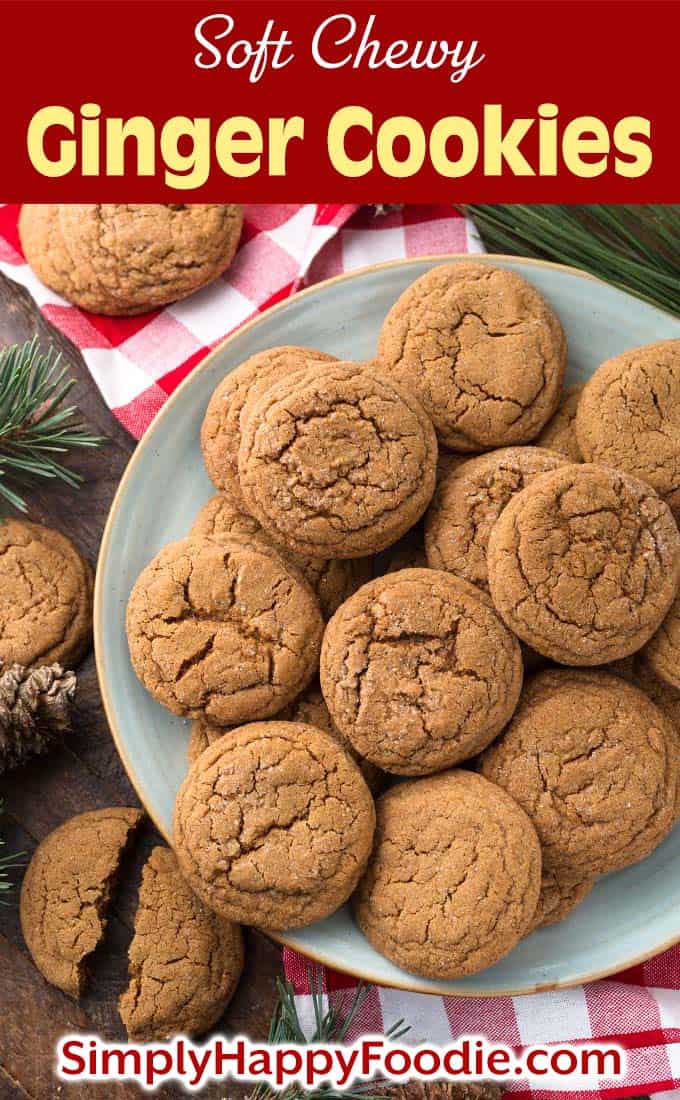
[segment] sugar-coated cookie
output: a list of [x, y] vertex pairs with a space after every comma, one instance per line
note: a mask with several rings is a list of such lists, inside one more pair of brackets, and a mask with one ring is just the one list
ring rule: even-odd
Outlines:
[[523, 672], [519, 642], [502, 622], [485, 594], [451, 574], [429, 569], [406, 569], [380, 577], [363, 586], [339, 608], [329, 623], [323, 640], [320, 671], [322, 691], [333, 721], [362, 756], [388, 772], [404, 775], [430, 774], [472, 757], [491, 742], [511, 717], [521, 689]]
[[274, 550], [235, 536], [221, 541], [189, 538], [165, 547], [142, 572], [133, 589], [127, 607], [127, 632], [131, 658], [136, 674], [155, 699], [177, 714], [227, 725], [275, 714], [307, 686], [317, 669], [323, 625], [317, 599], [302, 575]]
[[376, 804], [376, 835], [372, 859], [355, 895], [354, 904], [358, 925], [375, 948], [398, 966], [425, 977], [453, 979], [476, 973], [505, 956], [529, 930], [537, 905], [541, 880], [541, 851], [536, 831], [524, 811], [502, 789], [470, 771], [456, 770], [398, 785], [381, 795]]
[[243, 428], [239, 456], [239, 477], [246, 506], [278, 544], [305, 556], [325, 558], [349, 558], [370, 555], [392, 544], [422, 516], [435, 486], [437, 444], [432, 424], [415, 398], [393, 382], [354, 363], [333, 363], [297, 371], [267, 390], [254, 405]]
[[566, 338], [560, 322], [550, 306], [532, 285], [516, 273], [480, 262], [468, 261], [438, 266], [425, 273], [400, 296], [382, 325], [378, 348], [380, 370], [415, 392], [434, 423], [440, 443], [456, 451], [476, 451], [528, 442], [536, 437], [559, 405], [566, 364]]
[[215, 911], [230, 920], [275, 929], [301, 927], [331, 914], [349, 898], [362, 874], [371, 851], [375, 822], [374, 801], [356, 764], [332, 737], [312, 726], [275, 720], [248, 724], [225, 734], [197, 758], [178, 793], [175, 810], [174, 845], [181, 870], [193, 890]]
[[640, 648], [658, 628], [670, 608], [680, 580], [680, 535], [668, 506], [643, 482], [611, 469], [590, 464], [568, 465], [541, 475], [512, 498], [491, 530], [487, 558], [491, 596], [504, 621], [522, 640], [543, 655], [566, 665], [597, 665], [628, 656]]

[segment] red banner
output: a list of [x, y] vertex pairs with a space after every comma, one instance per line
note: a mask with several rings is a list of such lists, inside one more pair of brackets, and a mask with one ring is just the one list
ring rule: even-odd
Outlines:
[[664, 0], [483, 0], [396, 2], [154, 2], [148, 0], [52, 3], [19, 1], [4, 3], [3, 196], [4, 201], [224, 201], [376, 201], [669, 202], [677, 200], [677, 95], [670, 93], [677, 74], [678, 4]]

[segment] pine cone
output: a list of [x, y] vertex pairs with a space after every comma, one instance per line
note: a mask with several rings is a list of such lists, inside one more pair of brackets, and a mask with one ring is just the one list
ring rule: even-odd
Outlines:
[[59, 664], [28, 669], [18, 664], [4, 668], [0, 662], [0, 774], [23, 763], [32, 756], [45, 753], [71, 729], [71, 707], [75, 694], [77, 682], [75, 673], [63, 670]]
[[499, 1100], [503, 1091], [497, 1085], [487, 1082], [469, 1082], [460, 1084], [444, 1082], [414, 1082], [403, 1086], [399, 1086], [389, 1092], [390, 1100]]

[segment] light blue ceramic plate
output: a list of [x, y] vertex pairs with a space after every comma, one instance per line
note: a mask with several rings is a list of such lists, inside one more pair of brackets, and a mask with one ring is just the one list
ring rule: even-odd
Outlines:
[[[186, 771], [187, 724], [155, 703], [135, 678], [129, 659], [124, 626], [126, 602], [137, 575], [162, 546], [185, 535], [200, 507], [214, 492], [203, 467], [198, 433], [211, 392], [225, 374], [254, 353], [275, 345], [305, 345], [322, 349], [343, 359], [363, 360], [374, 356], [379, 328], [389, 308], [407, 285], [446, 256], [378, 265], [318, 285], [267, 311], [224, 342], [190, 375], [161, 410], [130, 461], [113, 504], [101, 547], [95, 595], [95, 644], [102, 695], [117, 748], [140, 797], [161, 832], [170, 840], [174, 797]], [[464, 981], [430, 982], [402, 971], [377, 954], [358, 931], [346, 907], [324, 922], [276, 938], [317, 960], [377, 983], [421, 991], [471, 995], [527, 993], [578, 983], [618, 971], [680, 940], [680, 826], [652, 856], [637, 866], [602, 880], [582, 905], [562, 924], [534, 933], [497, 965]], [[558, 313], [569, 337], [569, 383], [585, 380], [600, 362], [630, 347], [680, 335], [680, 320], [577, 271], [551, 264], [503, 257], [485, 257], [490, 262], [516, 270], [537, 285]]]

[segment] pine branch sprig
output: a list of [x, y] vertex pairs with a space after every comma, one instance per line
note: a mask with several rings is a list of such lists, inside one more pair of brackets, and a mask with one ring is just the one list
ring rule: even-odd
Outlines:
[[620, 288], [674, 313], [680, 313], [680, 206], [646, 205], [542, 205], [500, 204], [496, 205], [468, 205], [462, 209], [473, 219], [487, 250], [550, 260], [578, 267]]
[[[278, 1000], [268, 1034], [268, 1042], [274, 1044], [291, 1043], [305, 1045], [309, 1043], [336, 1044], [344, 1041], [368, 994], [368, 989], [363, 983], [359, 983], [346, 1010], [332, 1005], [325, 1008], [320, 971], [316, 975], [310, 967], [309, 978], [314, 1016], [314, 1031], [310, 1038], [306, 1035], [299, 1019], [295, 999], [294, 990], [291, 983], [277, 979]], [[267, 1085], [258, 1085], [248, 1100], [269, 1100], [276, 1097], [280, 1100], [390, 1100], [388, 1093], [377, 1088], [376, 1084], [365, 1082], [354, 1086], [348, 1091], [339, 1092], [330, 1086], [324, 1086], [312, 1092], [302, 1090], [299, 1085], [293, 1085], [282, 1093], [276, 1092]], [[410, 1028], [400, 1019], [386, 1033], [386, 1038], [395, 1039], [402, 1037]]]
[[[0, 905], [6, 906], [11, 904], [10, 899], [5, 895], [14, 890], [15, 885], [10, 876], [13, 870], [23, 865], [23, 860], [25, 853], [21, 852], [0, 854]], [[0, 836], [0, 850], [4, 847], [6, 842], [2, 836]], [[0, 814], [3, 809], [3, 804], [0, 800]]]
[[60, 356], [51, 350], [45, 353], [38, 348], [37, 337], [23, 344], [7, 346], [0, 351], [0, 497], [21, 511], [27, 511], [22, 491], [39, 479], [57, 479], [75, 488], [83, 481], [80, 474], [67, 468], [56, 456], [80, 448], [96, 448], [104, 442], [103, 438], [90, 432], [82, 420], [76, 406], [63, 404], [75, 382], [66, 376], [66, 368], [60, 366]]

